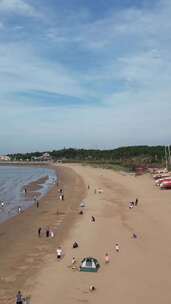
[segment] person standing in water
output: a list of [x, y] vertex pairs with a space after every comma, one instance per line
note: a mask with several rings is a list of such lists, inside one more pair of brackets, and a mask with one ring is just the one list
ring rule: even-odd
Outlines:
[[19, 205], [18, 210], [19, 215], [22, 211], [21, 207]]
[[1, 204], [2, 209], [4, 206], [4, 201], [2, 199]]
[[39, 202], [40, 201], [36, 200], [36, 205], [38, 209], [39, 207]]

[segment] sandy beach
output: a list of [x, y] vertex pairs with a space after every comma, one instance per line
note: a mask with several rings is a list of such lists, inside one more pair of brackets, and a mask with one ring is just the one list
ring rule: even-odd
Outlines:
[[[171, 237], [170, 233], [171, 225], [170, 217], [171, 213], [171, 191], [162, 191], [155, 187], [152, 179], [148, 174], [136, 177], [122, 172], [116, 172], [109, 170], [74, 164], [75, 165], [62, 165], [57, 168], [61, 184], [64, 188], [65, 194], [65, 201], [57, 205], [56, 201], [57, 189], [55, 188], [42, 200], [40, 210], [35, 210], [34, 206], [28, 210], [22, 215], [7, 222], [0, 226], [0, 269], [1, 273], [0, 288], [0, 303], [5, 304], [14, 303], [14, 297], [19, 288], [24, 295], [31, 295], [31, 304], [54, 304], [59, 302], [63, 304], [88, 303], [94, 304], [115, 303], [142, 304], [146, 303], [167, 304], [171, 302], [170, 288], [171, 282], [170, 274], [171, 256]], [[97, 273], [86, 273], [71, 269], [70, 265], [73, 255], [79, 263], [85, 256], [93, 256], [99, 260], [101, 267]], [[55, 238], [50, 240], [45, 238], [37, 239], [37, 229], [38, 225], [49, 225], [56, 229]], [[59, 263], [56, 258], [56, 248], [60, 244], [64, 251], [64, 257]], [[84, 199], [86, 204], [83, 215], [78, 215], [79, 203]], [[138, 206], [130, 210], [128, 206], [128, 201], [134, 201], [137, 197], [139, 201]], [[104, 260], [105, 252], [109, 253], [110, 261], [106, 266]], [[97, 288], [94, 292], [90, 292], [88, 287], [92, 284]], [[72, 245], [75, 240], [79, 243], [79, 248], [73, 249]], [[120, 251], [116, 252], [115, 243], [119, 243]], [[94, 189], [102, 189], [102, 193], [94, 192]], [[92, 215], [96, 218], [96, 222], [91, 222]], [[132, 237], [133, 233], [137, 234], [137, 238]], [[55, 213], [58, 207], [58, 214]]]
[[[34, 205], [30, 208], [26, 210], [21, 214], [12, 218], [4, 223], [0, 224], [0, 304], [15, 303], [16, 290], [24, 288], [25, 283], [28, 279], [32, 280], [35, 276], [42, 268], [48, 255], [55, 251], [57, 244], [61, 242], [66, 236], [75, 218], [80, 201], [85, 195], [85, 189], [83, 181], [72, 169], [54, 167], [57, 171], [59, 186], [54, 185], [47, 195], [40, 200], [39, 209]], [[39, 227], [43, 227], [45, 230], [47, 226], [54, 231], [55, 235], [54, 239], [47, 239], [44, 235], [39, 239], [37, 232]], [[60, 188], [64, 189], [65, 199], [60, 205], [58, 189]], [[34, 182], [34, 190], [36, 190]]]

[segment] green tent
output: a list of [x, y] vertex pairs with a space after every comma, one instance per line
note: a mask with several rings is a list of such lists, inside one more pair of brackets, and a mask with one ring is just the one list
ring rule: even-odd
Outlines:
[[97, 261], [98, 260], [92, 257], [87, 257], [83, 259], [80, 266], [80, 271], [89, 272], [97, 272], [100, 266], [99, 262]]

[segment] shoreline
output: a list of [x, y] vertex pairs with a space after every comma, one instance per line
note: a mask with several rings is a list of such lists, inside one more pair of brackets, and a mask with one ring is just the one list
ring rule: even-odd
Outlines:
[[42, 188], [43, 184], [49, 179], [48, 175], [44, 176], [43, 176], [39, 178], [38, 179], [28, 183], [29, 184], [26, 184], [22, 187], [21, 192], [25, 191], [23, 190], [25, 189], [27, 190], [26, 195], [26, 196], [31, 192], [33, 192], [38, 190]]
[[41, 166], [39, 167], [45, 166], [54, 165], [54, 163], [50, 161], [34, 162], [28, 161], [30, 162], [26, 161], [25, 162], [23, 161], [0, 161], [0, 167], [1, 165], [4, 166]]
[[[52, 188], [45, 196], [40, 199], [40, 207], [38, 208], [34, 205], [28, 208], [21, 214], [11, 218], [0, 224], [0, 304], [14, 303], [16, 291], [23, 288], [25, 281], [35, 275], [41, 267], [47, 254], [56, 249], [57, 244], [59, 244], [66, 235], [75, 219], [78, 212], [79, 204], [85, 195], [85, 186], [83, 180], [71, 169], [64, 168], [53, 165], [49, 166], [57, 172], [59, 187], [64, 189], [65, 199], [62, 203], [57, 199], [58, 194], [57, 190], [58, 188], [56, 183]], [[47, 239], [43, 237], [39, 239], [37, 233], [37, 229], [41, 226], [44, 228], [48, 227], [52, 228], [55, 233], [55, 237], [52, 239]]]
[[[13, 206], [10, 202], [8, 206], [8, 199], [7, 202], [7, 206], [5, 203], [4, 210], [4, 219], [3, 216], [3, 211], [1, 215], [2, 217], [0, 223], [0, 224], [4, 223], [10, 219], [15, 217], [18, 215], [17, 208], [21, 208], [23, 214], [27, 209], [32, 207], [35, 203], [34, 201], [34, 197], [35, 197], [39, 200], [43, 198], [52, 188], [54, 183], [53, 183], [51, 179], [51, 183], [47, 184], [50, 179], [50, 175], [46, 175], [39, 177], [37, 177], [37, 179], [33, 178], [32, 181], [28, 181], [28, 183], [21, 185], [20, 190], [18, 190], [19, 200], [17, 205], [16, 202]], [[51, 164], [47, 164], [43, 166], [40, 165], [38, 166], [35, 165], [25, 166], [25, 164], [20, 164], [20, 166], [15, 164], [7, 164], [4, 166], [17, 167], [44, 168], [48, 169], [53, 170], [54, 174], [54, 181], [56, 182], [58, 178], [56, 170], [56, 166]], [[24, 191], [26, 188], [26, 192]], [[12, 210], [17, 209], [14, 211]]]

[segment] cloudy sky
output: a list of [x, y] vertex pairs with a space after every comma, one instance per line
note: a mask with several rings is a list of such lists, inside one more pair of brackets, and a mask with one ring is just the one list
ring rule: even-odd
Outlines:
[[111, 148], [121, 146], [147, 144], [151, 145], [164, 144], [170, 144], [171, 134], [171, 7], [171, 0], [43, 0], [0, 0], [0, 153], [21, 152], [40, 150], [57, 149], [65, 147], [104, 148]]

